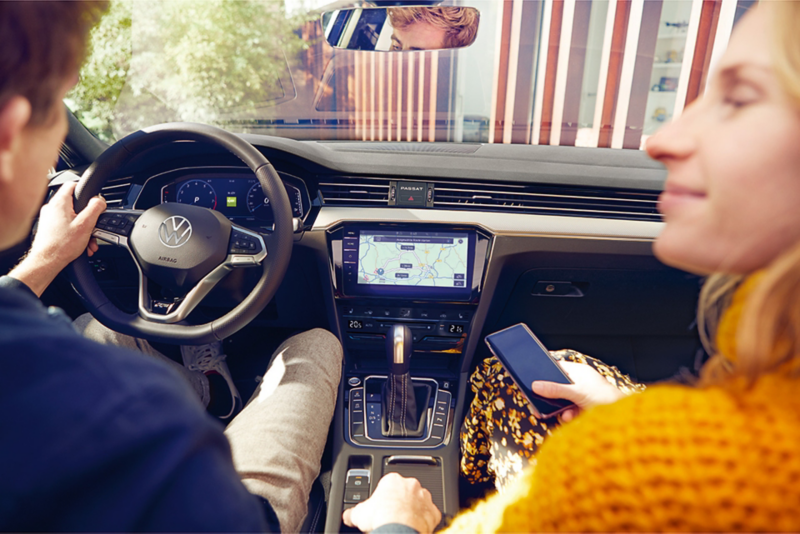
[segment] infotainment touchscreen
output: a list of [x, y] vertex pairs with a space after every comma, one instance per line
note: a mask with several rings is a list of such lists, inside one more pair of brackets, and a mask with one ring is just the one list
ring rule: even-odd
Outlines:
[[[408, 235], [413, 232], [375, 233], [362, 231], [359, 238], [358, 283], [403, 286], [466, 287], [468, 248], [468, 234]], [[412, 234], [425, 234], [419, 231]]]
[[345, 267], [348, 293], [367, 295], [393, 295], [411, 297], [449, 297], [457, 300], [468, 298], [471, 293], [471, 269], [475, 237], [474, 232], [408, 231], [360, 229], [357, 236], [345, 238], [345, 251], [357, 250], [356, 261]]

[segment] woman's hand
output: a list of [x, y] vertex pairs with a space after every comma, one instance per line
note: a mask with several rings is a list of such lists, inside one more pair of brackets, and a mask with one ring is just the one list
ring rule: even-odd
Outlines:
[[370, 498], [351, 509], [344, 511], [343, 520], [348, 526], [357, 528], [364, 532], [369, 532], [383, 525], [392, 524], [402, 524], [415, 529], [422, 534], [431, 533], [441, 520], [441, 513], [433, 503], [430, 492], [421, 486], [418, 480], [414, 478], [405, 478], [395, 473], [389, 473], [379, 480], [378, 485]]
[[533, 381], [532, 386], [533, 392], [540, 396], [551, 399], [565, 399], [573, 402], [577, 406], [566, 410], [560, 415], [562, 422], [569, 422], [583, 410], [597, 405], [614, 403], [626, 395], [609, 382], [594, 369], [587, 365], [573, 362], [563, 361], [558, 363], [574, 384], [562, 384], [546, 381]]

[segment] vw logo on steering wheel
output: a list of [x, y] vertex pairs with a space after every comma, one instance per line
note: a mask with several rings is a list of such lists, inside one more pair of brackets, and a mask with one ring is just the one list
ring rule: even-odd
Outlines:
[[177, 248], [185, 244], [190, 239], [192, 232], [192, 227], [188, 219], [182, 216], [176, 215], [168, 218], [163, 221], [159, 228], [159, 237], [161, 242], [166, 246], [172, 248]]

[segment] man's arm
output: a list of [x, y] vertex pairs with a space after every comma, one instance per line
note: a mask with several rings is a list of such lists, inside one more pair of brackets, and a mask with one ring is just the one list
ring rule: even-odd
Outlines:
[[8, 274], [10, 276], [24, 283], [39, 297], [60, 272], [86, 249], [90, 257], [97, 249], [98, 245], [91, 237], [91, 233], [98, 218], [106, 207], [105, 201], [99, 196], [91, 199], [85, 209], [79, 214], [75, 213], [73, 205], [73, 194], [77, 184], [73, 182], [62, 185], [49, 202], [41, 209], [37, 233], [30, 250], [23, 261]]

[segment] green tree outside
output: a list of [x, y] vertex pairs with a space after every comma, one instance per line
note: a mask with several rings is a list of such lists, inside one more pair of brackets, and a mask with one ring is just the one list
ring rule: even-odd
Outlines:
[[91, 52], [82, 70], [80, 83], [67, 95], [66, 102], [82, 123], [104, 140], [109, 141], [142, 127], [169, 121], [185, 121], [213, 123], [225, 117], [251, 117], [259, 106], [267, 105], [285, 90], [280, 81], [287, 71], [287, 60], [308, 46], [294, 31], [307, 19], [308, 15], [287, 16], [281, 0], [112, 0], [109, 11], [91, 35]]

